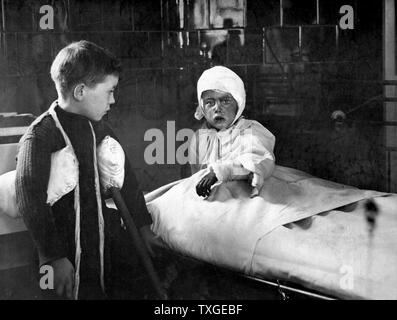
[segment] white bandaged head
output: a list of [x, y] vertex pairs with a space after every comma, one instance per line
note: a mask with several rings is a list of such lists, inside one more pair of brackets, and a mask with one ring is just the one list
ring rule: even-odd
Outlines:
[[102, 141], [97, 148], [97, 154], [98, 168], [101, 186], [106, 191], [111, 187], [115, 187], [120, 189], [123, 185], [124, 181], [125, 169], [125, 155], [123, 149], [119, 143], [113, 138], [107, 135]]
[[225, 92], [230, 93], [236, 101], [238, 106], [238, 110], [235, 118], [232, 124], [233, 124], [239, 119], [243, 112], [245, 108], [246, 98], [246, 94], [243, 81], [236, 73], [229, 69], [223, 66], [216, 66], [211, 68], [204, 71], [199, 79], [197, 83], [197, 90], [198, 106], [194, 115], [197, 120], [204, 118], [203, 102], [201, 97], [203, 92], [209, 90], [219, 90]]

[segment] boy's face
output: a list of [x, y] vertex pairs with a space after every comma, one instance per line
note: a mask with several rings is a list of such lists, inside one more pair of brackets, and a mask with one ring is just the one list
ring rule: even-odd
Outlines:
[[99, 83], [92, 87], [85, 86], [85, 92], [84, 97], [82, 101], [82, 114], [88, 118], [93, 121], [97, 121], [101, 120], [104, 115], [110, 110], [110, 106], [115, 103], [114, 94], [114, 90], [118, 83], [119, 77], [115, 75], [109, 75], [105, 77], [104, 81]]
[[236, 101], [231, 94], [226, 92], [220, 91], [209, 90], [203, 92], [202, 95], [204, 114], [206, 119], [210, 125], [218, 130], [222, 130], [227, 128], [231, 125], [234, 120], [237, 113], [238, 107]]

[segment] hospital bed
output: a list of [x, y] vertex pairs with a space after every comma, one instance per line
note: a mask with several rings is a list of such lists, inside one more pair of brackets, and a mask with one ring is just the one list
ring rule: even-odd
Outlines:
[[[314, 262], [312, 266], [309, 265], [311, 260], [317, 260], [315, 258], [325, 253], [314, 250], [310, 245], [306, 245], [307, 250], [305, 255], [301, 256], [301, 252], [306, 250], [304, 245], [299, 244], [299, 236], [295, 236], [285, 237], [290, 230], [291, 226], [284, 226], [275, 230], [261, 241], [260, 245], [263, 248], [258, 248], [255, 262], [257, 265], [255, 271], [251, 274], [247, 274], [236, 268], [229, 266], [219, 265], [212, 262], [203, 262], [199, 256], [193, 256], [186, 252], [176, 253], [192, 265], [204, 263], [228, 272], [220, 274], [220, 276], [227, 276], [229, 272], [241, 277], [247, 281], [247, 286], [251, 286], [249, 282], [256, 283], [262, 287], [265, 292], [270, 292], [276, 293], [273, 297], [280, 300], [293, 299], [319, 299], [324, 300], [347, 299], [368, 299], [370, 296], [355, 294], [354, 286], [365, 286], [365, 282], [358, 284], [356, 279], [349, 280], [350, 272], [354, 274], [354, 269], [346, 265], [342, 265], [326, 276], [324, 276], [326, 267], [319, 265], [317, 271], [312, 268], [317, 266]], [[394, 291], [395, 281], [388, 284], [383, 283], [384, 289], [384, 295], [376, 298], [394, 299], [392, 291]], [[260, 299], [262, 293], [258, 292], [254, 299]], [[234, 283], [228, 283], [228, 291], [233, 287]], [[396, 270], [395, 265], [387, 266], [384, 267]], [[367, 268], [371, 268], [372, 261], [369, 260]], [[331, 280], [332, 277], [340, 280], [336, 282]], [[371, 255], [369, 245], [367, 253]], [[189, 281], [188, 275], [185, 280]], [[366, 225], [365, 216], [363, 219]], [[284, 239], [284, 243], [279, 241]], [[279, 246], [274, 244], [279, 242]], [[371, 286], [367, 290], [371, 291]], [[263, 297], [267, 296], [264, 292]], [[360, 291], [365, 292], [365, 289]]]
[[209, 201], [199, 199], [185, 203], [179, 195], [184, 193], [184, 198], [192, 199], [193, 187], [197, 181], [184, 180], [163, 187], [145, 196], [149, 209], [154, 219], [153, 228], [171, 249], [185, 256], [200, 260], [238, 273], [248, 279], [281, 288], [280, 283], [291, 290], [298, 290], [319, 298], [362, 299], [397, 299], [397, 194], [380, 194], [364, 191], [363, 199], [301, 219], [297, 219], [289, 223], [274, 224], [274, 228], [267, 230], [266, 225], [256, 228], [260, 220], [252, 219], [253, 211], [245, 210], [255, 206], [231, 208], [234, 198], [249, 187], [242, 181], [233, 181], [219, 186], [223, 191], [211, 191], [222, 194]]

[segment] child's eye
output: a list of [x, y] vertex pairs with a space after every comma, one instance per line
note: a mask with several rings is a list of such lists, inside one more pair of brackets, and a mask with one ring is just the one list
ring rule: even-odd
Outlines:
[[211, 99], [207, 99], [209, 100], [205, 100], [204, 105], [207, 107], [211, 107], [215, 105], [215, 100]]

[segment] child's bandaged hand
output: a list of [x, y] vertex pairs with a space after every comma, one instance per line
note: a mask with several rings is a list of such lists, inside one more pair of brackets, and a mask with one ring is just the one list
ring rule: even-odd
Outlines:
[[211, 186], [215, 184], [218, 180], [214, 172], [212, 170], [202, 178], [196, 186], [196, 191], [198, 195], [204, 197], [209, 196], [209, 195], [211, 191]]

